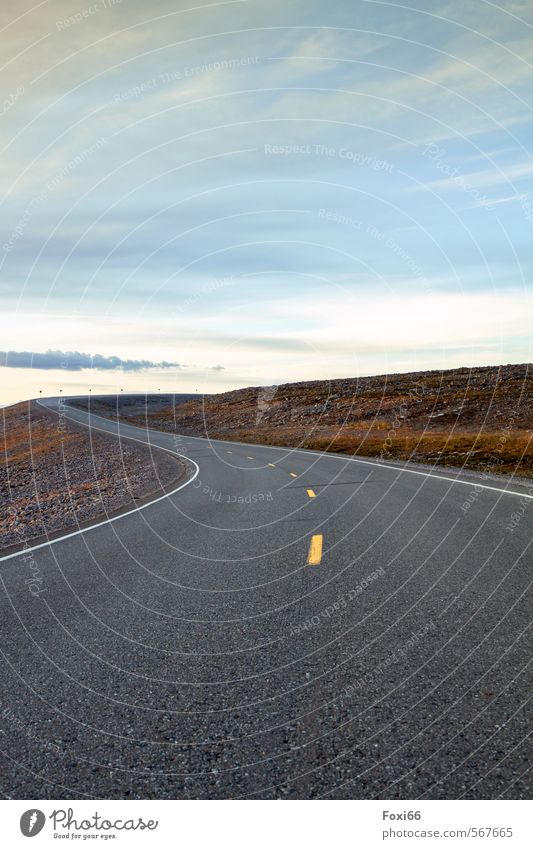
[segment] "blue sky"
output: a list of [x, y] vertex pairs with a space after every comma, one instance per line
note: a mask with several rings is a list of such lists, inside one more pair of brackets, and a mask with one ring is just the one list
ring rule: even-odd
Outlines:
[[532, 104], [533, 8], [527, 0], [507, 3], [504, 10], [483, 0], [403, 4], [364, 0], [198, 3], [101, 0], [80, 5], [54, 0], [32, 7], [27, 1], [0, 12], [0, 27], [8, 48], [2, 64], [1, 232], [2, 350], [19, 352], [76, 351], [94, 357], [153, 362], [150, 370], [70, 369], [51, 368], [2, 367], [2, 404], [43, 392], [158, 388], [209, 392], [253, 384], [530, 360], [533, 211]]

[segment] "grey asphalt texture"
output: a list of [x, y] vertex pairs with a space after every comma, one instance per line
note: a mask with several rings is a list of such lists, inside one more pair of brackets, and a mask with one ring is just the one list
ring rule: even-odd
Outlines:
[[[178, 492], [135, 513], [32, 552], [0, 561], [2, 694], [0, 708], [1, 777], [3, 798], [356, 799], [528, 798], [529, 663], [530, 581], [533, 490], [525, 483], [478, 475], [444, 472], [317, 453], [183, 437], [121, 425], [92, 416], [93, 426], [179, 452], [198, 465], [188, 464], [191, 482]], [[312, 536], [323, 535], [322, 559], [316, 566], [306, 563]], [[87, 423], [87, 413], [70, 409], [68, 416]]]

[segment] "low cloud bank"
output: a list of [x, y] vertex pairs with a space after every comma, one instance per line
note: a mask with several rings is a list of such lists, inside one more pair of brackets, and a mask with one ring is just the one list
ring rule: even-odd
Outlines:
[[134, 372], [156, 368], [160, 369], [181, 368], [180, 364], [165, 361], [157, 362], [146, 360], [124, 360], [116, 356], [106, 357], [98, 354], [92, 355], [75, 351], [70, 353], [58, 350], [48, 350], [44, 353], [32, 352], [0, 351], [0, 366], [12, 368], [55, 369], [62, 369], [68, 371], [79, 371], [83, 369], [110, 370], [120, 370], [126, 372]]

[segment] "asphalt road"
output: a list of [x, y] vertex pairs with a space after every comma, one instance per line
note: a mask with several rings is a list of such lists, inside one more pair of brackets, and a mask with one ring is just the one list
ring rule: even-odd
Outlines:
[[[517, 483], [472, 474], [448, 473], [317, 453], [177, 437], [121, 425], [120, 432], [188, 456], [189, 483], [176, 493], [134, 513], [28, 553], [0, 560], [2, 685], [0, 720], [2, 794], [12, 798], [524, 798], [528, 797], [528, 637], [533, 489]], [[93, 417], [93, 425], [116, 434], [117, 424]], [[86, 414], [77, 410], [67, 414], [86, 422]]]

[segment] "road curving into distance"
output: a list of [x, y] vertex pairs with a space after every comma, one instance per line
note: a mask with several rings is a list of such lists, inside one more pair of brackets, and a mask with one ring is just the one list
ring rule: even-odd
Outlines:
[[[0, 706], [0, 744], [4, 795], [19, 798], [527, 798], [530, 580], [533, 489], [528, 483], [329, 454], [216, 441], [145, 430], [92, 416], [90, 426], [122, 437], [135, 438], [188, 457], [188, 478], [176, 491], [140, 508], [31, 550], [0, 558], [2, 585], [1, 639], [4, 686]], [[88, 413], [70, 407], [61, 415], [89, 425]], [[42, 402], [57, 412], [57, 398]]]

